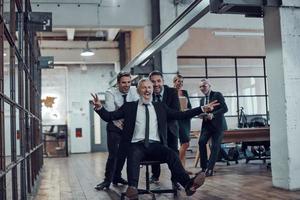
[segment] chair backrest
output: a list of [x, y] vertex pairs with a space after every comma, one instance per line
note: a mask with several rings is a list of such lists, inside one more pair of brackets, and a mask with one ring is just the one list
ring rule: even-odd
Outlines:
[[267, 120], [261, 116], [259, 116], [252, 118], [248, 123], [249, 127], [263, 127], [267, 126]]

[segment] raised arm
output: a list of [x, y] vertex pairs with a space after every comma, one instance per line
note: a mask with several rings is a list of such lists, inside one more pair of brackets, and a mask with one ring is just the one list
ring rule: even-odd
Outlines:
[[110, 112], [105, 109], [101, 103], [97, 95], [98, 94], [91, 94], [93, 98], [92, 104], [93, 102], [95, 112], [99, 114], [99, 115], [103, 120], [107, 122], [124, 118], [124, 105], [117, 110], [115, 111]]
[[183, 119], [189, 119], [204, 112], [211, 112], [216, 106], [221, 105], [216, 101], [218, 100], [216, 100], [204, 106], [198, 107], [190, 110], [184, 111], [179, 111], [172, 109], [165, 105], [165, 108], [167, 112], [167, 117], [170, 119], [182, 120]]

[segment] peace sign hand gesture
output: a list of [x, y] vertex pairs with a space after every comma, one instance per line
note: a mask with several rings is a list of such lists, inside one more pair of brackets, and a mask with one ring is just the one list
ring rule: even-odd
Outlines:
[[203, 106], [203, 111], [207, 113], [213, 111], [214, 107], [218, 106], [219, 105], [221, 104], [216, 100], [213, 101]]
[[102, 107], [102, 105], [97, 95], [98, 94], [93, 94], [91, 93], [92, 98], [93, 96], [93, 101], [92, 102], [96, 110], [97, 109], [98, 109]]

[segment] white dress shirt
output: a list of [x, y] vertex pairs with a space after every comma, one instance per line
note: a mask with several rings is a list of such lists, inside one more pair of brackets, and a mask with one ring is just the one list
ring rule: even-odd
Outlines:
[[[138, 103], [137, 114], [136, 118], [135, 127], [133, 135], [131, 142], [134, 143], [141, 141], [142, 141], [145, 139], [146, 119], [146, 111], [142, 101], [140, 100]], [[149, 103], [148, 107], [149, 111], [149, 141], [160, 141], [160, 139], [158, 131], [158, 125], [157, 116], [155, 110], [155, 109], [152, 103]]]
[[[120, 108], [124, 103], [124, 99], [122, 95], [126, 94], [121, 92], [120, 92], [118, 88], [112, 88], [106, 92], [105, 95], [105, 103], [104, 107], [105, 107], [107, 111], [114, 111]], [[137, 101], [139, 98], [139, 96], [135, 87], [130, 87], [130, 88], [127, 94], [126, 99], [127, 102]], [[117, 120], [113, 121], [114, 125], [121, 129], [123, 129], [123, 119], [119, 120]]]

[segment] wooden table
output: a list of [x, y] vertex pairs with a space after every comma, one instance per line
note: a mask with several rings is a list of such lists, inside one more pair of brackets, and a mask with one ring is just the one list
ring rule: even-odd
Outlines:
[[224, 137], [222, 142], [225, 143], [236, 142], [234, 143], [241, 142], [247, 142], [266, 141], [270, 141], [270, 131], [269, 127], [264, 127], [260, 128], [241, 128], [237, 129], [229, 130], [224, 131]]
[[[224, 131], [224, 136], [222, 142], [224, 143], [228, 143], [235, 142], [233, 143], [246, 142], [253, 142], [266, 141], [270, 141], [270, 131], [269, 127], [262, 127], [260, 128], [241, 128], [237, 129], [229, 130]], [[200, 158], [199, 149], [198, 147], [194, 163], [195, 168], [196, 167]], [[193, 131], [193, 134], [196, 135], [200, 136], [200, 131]]]

